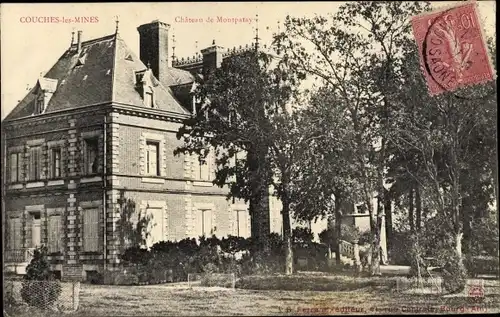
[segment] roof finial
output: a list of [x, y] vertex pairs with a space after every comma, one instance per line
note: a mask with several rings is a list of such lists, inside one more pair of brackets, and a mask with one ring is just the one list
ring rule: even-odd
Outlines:
[[254, 40], [255, 38], [255, 48], [258, 49], [259, 37], [259, 26], [258, 22], [259, 24], [258, 14], [256, 14], [256, 19], [255, 17], [256, 25], [256, 30], [255, 28], [256, 32]]
[[175, 56], [175, 51], [176, 43], [175, 34], [173, 34], [172, 37], [172, 44], [173, 42], [172, 49], [172, 61], [175, 61], [176, 57]]
[[195, 44], [195, 50], [197, 54], [198, 52], [198, 42], [196, 39]]
[[118, 16], [114, 16], [116, 17], [115, 21], [116, 25], [115, 30], [115, 34], [118, 34], [119, 26], [119, 18]]
[[213, 39], [212, 45], [213, 45], [217, 44], [215, 43], [215, 39]]
[[147, 66], [148, 71], [150, 68], [150, 61], [148, 61]]

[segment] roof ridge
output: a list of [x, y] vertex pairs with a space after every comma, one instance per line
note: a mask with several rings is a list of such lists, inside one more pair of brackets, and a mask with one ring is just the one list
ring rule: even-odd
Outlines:
[[[94, 44], [94, 43], [110, 39], [114, 38], [116, 34], [112, 34], [101, 37], [81, 42], [82, 46], [85, 45]], [[75, 45], [77, 44], [72, 44]]]

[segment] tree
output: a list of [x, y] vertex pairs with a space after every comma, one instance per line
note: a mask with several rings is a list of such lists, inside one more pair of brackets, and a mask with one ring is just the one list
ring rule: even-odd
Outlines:
[[250, 201], [250, 209], [252, 220], [252, 237], [265, 242], [265, 232], [258, 231], [260, 221], [267, 217], [268, 209], [262, 206], [266, 201], [270, 185], [274, 188], [276, 196], [280, 199], [283, 205], [282, 211], [284, 235], [287, 247], [286, 273], [291, 275], [293, 262], [291, 243], [290, 207], [293, 198], [290, 194], [293, 180], [298, 174], [292, 163], [307, 141], [299, 132], [295, 115], [289, 101], [294, 97], [295, 85], [298, 80], [280, 65], [273, 65], [273, 59], [270, 55], [256, 51], [249, 51], [224, 60], [221, 67], [210, 72], [199, 85], [195, 93], [198, 103], [197, 114], [186, 120], [178, 132], [178, 138], [184, 138], [184, 145], [175, 150], [175, 154], [186, 153], [206, 156], [209, 151], [215, 151], [217, 168], [214, 183], [220, 187], [229, 186], [228, 198], [233, 197]]
[[[453, 248], [455, 258], [462, 262], [462, 247], [464, 228], [469, 226], [470, 218], [475, 213], [473, 205], [480, 206], [478, 198], [483, 201], [482, 208], [477, 208], [477, 213], [493, 198], [490, 194], [485, 200], [479, 192], [485, 193], [489, 192], [481, 183], [490, 179], [491, 162], [490, 158], [494, 151], [494, 139], [491, 135], [491, 117], [496, 108], [492, 105], [497, 100], [493, 83], [465, 88], [457, 93], [446, 93], [440, 96], [430, 97], [427, 92], [426, 86], [419, 71], [419, 64], [415, 50], [410, 50], [406, 58], [407, 70], [401, 78], [400, 92], [394, 100], [401, 106], [391, 123], [390, 134], [390, 143], [400, 148], [402, 152], [417, 152], [420, 162], [418, 173], [404, 165], [405, 170], [419, 185], [430, 204], [429, 208], [437, 213], [439, 227], [445, 236], [452, 235], [441, 239], [449, 242], [443, 248]], [[431, 237], [435, 246], [436, 232]], [[470, 96], [465, 98], [460, 96]]]
[[298, 227], [292, 230], [292, 242], [295, 244], [300, 244], [300, 245], [312, 243], [314, 238], [314, 236], [312, 232], [309, 228]]
[[[352, 147], [355, 153], [352, 159], [359, 173], [356, 178], [362, 186], [362, 200], [369, 211], [373, 236], [373, 250], [379, 250], [381, 223], [384, 215], [383, 210], [384, 204], [380, 203], [385, 193], [384, 185], [384, 170], [386, 157], [385, 148], [385, 124], [388, 120], [390, 89], [398, 64], [398, 50], [408, 41], [410, 27], [408, 18], [422, 11], [425, 6], [418, 3], [404, 3], [357, 2], [343, 5], [337, 14], [328, 18], [321, 16], [310, 18], [286, 18], [284, 31], [275, 38], [275, 43], [283, 54], [283, 62], [300, 75], [319, 79], [347, 110], [354, 137]], [[373, 257], [372, 274], [379, 273], [379, 253], [375, 252]], [[378, 209], [373, 202], [377, 191], [379, 199]], [[376, 146], [377, 141], [381, 146]]]

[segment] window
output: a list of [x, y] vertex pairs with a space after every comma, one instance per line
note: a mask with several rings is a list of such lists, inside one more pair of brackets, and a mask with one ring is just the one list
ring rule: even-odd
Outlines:
[[51, 152], [51, 178], [57, 178], [61, 177], [61, 148], [53, 148]]
[[98, 161], [98, 139], [96, 138], [93, 138], [89, 139], [85, 139], [85, 173], [88, 174], [93, 174], [98, 173], [99, 162]]
[[30, 167], [29, 179], [32, 180], [40, 180], [41, 178], [42, 164], [42, 159], [41, 146], [37, 146], [35, 147], [31, 147], [30, 150], [30, 164], [29, 169]]
[[195, 226], [195, 233], [196, 237], [203, 236], [208, 237], [212, 236], [213, 232], [214, 232], [213, 221], [212, 222], [213, 218], [212, 210], [210, 209], [200, 209], [196, 211]]
[[249, 212], [246, 210], [238, 210], [234, 213], [236, 214], [236, 218], [234, 222], [235, 228], [235, 235], [240, 237], [244, 237], [245, 238], [250, 237], [250, 228], [251, 230], [250, 217]]
[[59, 215], [49, 216], [48, 227], [48, 252], [51, 253], [60, 252], [62, 251], [61, 234], [61, 216]]
[[165, 229], [165, 225], [164, 212], [163, 208], [147, 208], [147, 214], [150, 218], [150, 222], [149, 227], [150, 225], [149, 235], [147, 238], [147, 247], [150, 247], [157, 242], [164, 241]]
[[214, 177], [213, 172], [212, 164], [213, 162], [213, 153], [208, 153], [205, 158], [204, 158], [200, 156], [199, 159], [199, 179], [201, 180], [212, 181]]
[[44, 96], [42, 92], [37, 98], [35, 102], [35, 113], [38, 114], [42, 114], [44, 110]]
[[9, 219], [9, 244], [8, 246], [10, 250], [16, 250], [21, 249], [22, 245], [21, 244], [21, 228], [22, 223], [20, 218], [13, 218]]
[[146, 175], [160, 176], [160, 172], [159, 151], [159, 142], [147, 141], [146, 144]]
[[21, 181], [21, 162], [22, 158], [21, 153], [12, 153], [10, 156], [10, 165], [11, 177], [10, 181], [13, 183]]
[[145, 105], [151, 108], [154, 108], [154, 101], [152, 92], [146, 92], [145, 91], [144, 100]]
[[99, 216], [98, 209], [88, 209], [83, 211], [83, 250], [86, 252], [95, 252], [99, 251]]

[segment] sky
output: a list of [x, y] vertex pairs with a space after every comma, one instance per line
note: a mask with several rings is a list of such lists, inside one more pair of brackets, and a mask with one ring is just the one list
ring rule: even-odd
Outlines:
[[[262, 43], [270, 43], [273, 33], [288, 14], [295, 16], [311, 16], [315, 14], [334, 13], [342, 3], [338, 2], [259, 2], [211, 3], [178, 2], [174, 3], [42, 3], [0, 4], [1, 31], [1, 116], [2, 120], [27, 93], [26, 88], [34, 86], [38, 77], [48, 71], [70, 45], [72, 32], [83, 31], [83, 41], [100, 37], [114, 33], [118, 16], [120, 35], [131, 49], [139, 56], [139, 36], [136, 27], [157, 19], [171, 25], [170, 36], [175, 33], [176, 45], [175, 53], [177, 57], [192, 57], [195, 52], [211, 45], [214, 39], [217, 45], [227, 48], [252, 43], [255, 33], [255, 18], [258, 13], [259, 36]], [[494, 36], [496, 7], [494, 1], [478, 1], [480, 17], [487, 36]], [[452, 5], [457, 1], [432, 3], [435, 8]], [[238, 23], [230, 22], [230, 18], [244, 18], [252, 21]], [[85, 22], [75, 22], [76, 17], [87, 18]], [[26, 23], [34, 18], [38, 17], [39, 23]], [[218, 17], [223, 18], [226, 22], [218, 22]], [[46, 23], [39, 19], [46, 16]], [[189, 18], [193, 22], [186, 22]]]

